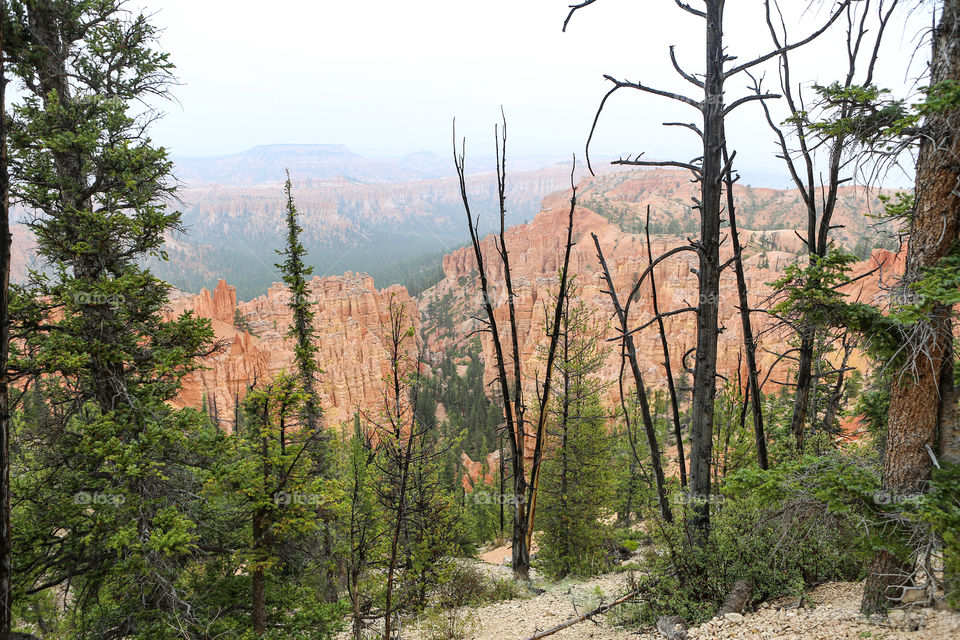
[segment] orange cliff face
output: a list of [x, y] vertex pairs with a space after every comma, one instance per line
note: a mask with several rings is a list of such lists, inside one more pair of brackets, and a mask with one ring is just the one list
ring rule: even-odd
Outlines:
[[[431, 364], [475, 334], [480, 336], [487, 384], [495, 380], [493, 344], [475, 318], [485, 315], [479, 299], [473, 248], [462, 248], [442, 258], [445, 278], [414, 301], [401, 286], [376, 291], [371, 277], [349, 273], [339, 277], [315, 278], [310, 284], [316, 312], [322, 402], [330, 424], [351, 418], [357, 409], [376, 415], [383, 404], [384, 383], [389, 367], [385, 327], [391, 299], [403, 306]], [[591, 233], [597, 233], [622, 303], [648, 261], [645, 235], [627, 232], [609, 220], [643, 221], [648, 203], [661, 227], [684, 216], [691, 187], [684, 172], [652, 171], [599, 175], [580, 184], [571, 265], [582, 300], [600, 326], [600, 340], [615, 338], [610, 301], [604, 290]], [[204, 402], [226, 427], [233, 423], [234, 405], [251, 383], [266, 381], [283, 369], [292, 370], [292, 343], [284, 337], [290, 322], [287, 289], [275, 283], [264, 296], [238, 304], [234, 289], [221, 280], [213, 291], [176, 297], [169, 306], [172, 315], [189, 309], [212, 321], [217, 337], [228, 342], [227, 348], [206, 360], [207, 369], [188, 378], [180, 398], [181, 404], [198, 407]], [[530, 223], [509, 228], [506, 233], [516, 292], [521, 358], [529, 382], [542, 372], [541, 345], [546, 345], [545, 312], [556, 290], [569, 208], [569, 192], [548, 196], [543, 209]], [[772, 290], [768, 284], [779, 278], [787, 266], [806, 259], [793, 229], [804, 224], [793, 192], [749, 189], [738, 192], [744, 211], [741, 227], [745, 271], [751, 308], [767, 308]], [[733, 269], [725, 269], [721, 283], [719, 371], [731, 381], [745, 380], [737, 290]], [[661, 313], [697, 306], [696, 253], [682, 252], [659, 264], [655, 271]], [[853, 266], [853, 276], [866, 275], [847, 289], [850, 298], [882, 305], [887, 287], [903, 269], [903, 255], [876, 249], [870, 259]], [[663, 319], [675, 378], [683, 376], [683, 357], [696, 343], [695, 313], [687, 311]], [[661, 389], [666, 384], [658, 326], [654, 323], [635, 336], [642, 369], [647, 385]], [[773, 319], [761, 312], [752, 314], [755, 335], [759, 336], [759, 363], [765, 375], [792, 336], [784, 328], [773, 332]], [[508, 319], [502, 271], [492, 235], [482, 240], [498, 323], [506, 328]], [[607, 383], [608, 402], [617, 404], [620, 357], [616, 342], [600, 343], [607, 356], [599, 376]], [[870, 209], [864, 195], [852, 189], [845, 191], [839, 218], [850, 228], [863, 227], [862, 212]], [[631, 305], [630, 326], [635, 328], [653, 319], [653, 308], [649, 285], [645, 284]], [[654, 234], [651, 238], [654, 257], [697, 236], [694, 232]], [[791, 377], [785, 358], [768, 378], [769, 392]], [[729, 238], [722, 245], [722, 260], [732, 256]], [[249, 332], [234, 327], [237, 311]], [[752, 230], [745, 222], [758, 222], [764, 230]], [[416, 346], [410, 341], [408, 357], [414, 358]], [[858, 356], [853, 365], [869, 367]], [[692, 353], [685, 364], [692, 368]]]
[[[520, 351], [525, 377], [530, 381], [543, 378], [542, 347], [546, 342], [546, 311], [557, 291], [570, 202], [556, 195], [545, 200], [545, 208], [531, 223], [510, 228], [506, 235], [514, 283]], [[627, 233], [587, 207], [576, 207], [571, 269], [579, 288], [578, 297], [601, 325], [602, 339], [615, 339], [613, 315], [591, 233], [597, 234], [622, 305], [634, 283], [648, 265], [645, 235]], [[429, 354], [447, 351], [480, 326], [474, 317], [484, 317], [473, 249], [467, 246], [443, 258], [444, 279], [420, 298], [425, 320], [424, 336]], [[806, 259], [798, 247], [787, 242], [789, 236], [771, 244], [768, 232], [764, 248], [759, 245], [762, 232], [741, 229], [745, 274], [751, 308], [766, 308], [773, 291], [769, 284], [782, 276], [786, 266]], [[746, 381], [746, 367], [741, 358], [742, 336], [736, 280], [732, 267], [723, 272], [720, 290], [720, 325], [722, 329], [718, 353], [718, 371], [733, 382]], [[655, 267], [660, 313], [698, 306], [697, 256], [693, 251], [679, 253]], [[876, 249], [870, 258], [853, 266], [854, 277], [876, 270], [848, 287], [847, 296], [865, 302], [882, 302], [884, 281], [888, 284], [902, 271], [902, 255]], [[687, 366], [692, 369], [696, 334], [695, 313], [689, 311], [664, 318], [665, 331], [670, 349], [672, 372], [678, 381], [683, 374], [683, 356], [689, 352]], [[654, 388], [666, 388], [664, 361], [658, 326], [654, 322], [634, 337], [645, 384]], [[505, 352], [510, 353], [508, 308], [503, 283], [503, 268], [491, 235], [481, 241], [497, 321], [502, 330]], [[764, 376], [792, 336], [786, 329], [772, 330], [775, 320], [762, 312], [752, 313], [753, 333], [759, 337], [758, 360]], [[615, 340], [600, 347], [608, 353], [598, 377], [607, 383], [608, 402], [617, 403], [620, 354]], [[641, 326], [654, 318], [653, 303], [648, 279], [631, 305], [630, 328]], [[493, 342], [488, 332], [480, 335], [487, 387], [494, 390], [496, 373]], [[653, 257], [687, 243], [676, 234], [651, 236]], [[787, 360], [780, 360], [766, 384], [769, 391], [791, 376]], [[453, 308], [455, 320], [452, 332], [434, 321], [437, 304]], [[733, 256], [729, 238], [722, 244], [721, 259], [727, 261]], [[599, 179], [623, 181], [625, 176], [620, 174]], [[634, 384], [628, 372], [624, 382]]]
[[[403, 287], [397, 286], [378, 291], [370, 276], [348, 273], [337, 277], [314, 278], [309, 284], [319, 351], [317, 357], [321, 370], [319, 390], [327, 424], [333, 425], [350, 419], [358, 409], [376, 416], [382, 406], [385, 389], [384, 381], [391, 368], [387, 341], [391, 304], [402, 308], [408, 325], [419, 331], [419, 314], [416, 303]], [[243, 398], [250, 385], [267, 382], [283, 370], [293, 371], [293, 342], [285, 336], [292, 321], [288, 305], [290, 294], [285, 286], [275, 283], [265, 296], [237, 304], [235, 288], [220, 280], [213, 292], [204, 289], [197, 295], [181, 295], [171, 299], [168, 311], [169, 318], [188, 310], [210, 320], [218, 340], [225, 341], [225, 348], [202, 361], [205, 369], [193, 374], [185, 380], [179, 399], [180, 406], [201, 407], [204, 403], [223, 428], [232, 428], [236, 403]], [[409, 341], [406, 357], [416, 359], [417, 345]], [[237, 310], [245, 330], [233, 326]]]

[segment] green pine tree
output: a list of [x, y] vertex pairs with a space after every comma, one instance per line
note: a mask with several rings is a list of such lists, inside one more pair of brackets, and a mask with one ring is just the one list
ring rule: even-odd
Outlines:
[[17, 420], [15, 566], [17, 595], [54, 588], [66, 589], [78, 634], [92, 638], [172, 638], [174, 621], [192, 618], [178, 575], [198, 556], [199, 469], [209, 429], [201, 412], [171, 408], [183, 378], [198, 367], [196, 357], [209, 351], [213, 334], [208, 322], [186, 314], [170, 322], [163, 319], [169, 288], [142, 265], [147, 258], [163, 258], [164, 234], [180, 229], [180, 213], [168, 207], [174, 190], [166, 149], [154, 147], [147, 133], [152, 115], [138, 115], [143, 101], [167, 91], [172, 66], [166, 54], [155, 50], [156, 30], [145, 15], [129, 12], [119, 0], [15, 0], [4, 4], [5, 53], [24, 92], [11, 111], [10, 148], [13, 192], [29, 213], [37, 254], [46, 269], [32, 273], [28, 285], [17, 290], [12, 312], [17, 348], [12, 364], [43, 406], [42, 421]]
[[539, 522], [541, 529], [539, 559], [540, 567], [550, 576], [590, 575], [599, 572], [605, 565], [604, 530], [602, 519], [612, 505], [612, 454], [608, 429], [608, 414], [601, 401], [602, 384], [596, 378], [604, 356], [598, 347], [602, 333], [583, 302], [576, 300], [577, 288], [575, 282], [564, 305], [560, 340], [557, 357], [557, 383], [553, 390], [556, 395], [549, 420], [550, 450], [544, 463], [541, 480]]
[[[313, 322], [315, 316], [307, 279], [313, 274], [313, 268], [305, 263], [306, 251], [300, 239], [303, 230], [298, 221], [298, 214], [292, 194], [292, 185], [288, 169], [285, 185], [287, 238], [284, 250], [276, 252], [286, 260], [275, 266], [281, 271], [283, 281], [289, 288], [291, 296], [288, 305], [292, 313], [292, 321], [286, 336], [294, 341], [294, 363], [296, 372], [306, 396], [303, 405], [304, 420], [312, 431], [317, 431], [323, 417], [317, 390], [318, 376], [321, 372], [316, 360], [318, 350], [317, 335]], [[322, 452], [314, 451], [319, 463], [329, 469], [330, 461]], [[323, 437], [317, 442], [326, 444], [329, 438]]]
[[282, 373], [269, 384], [251, 391], [243, 401], [244, 429], [226, 438], [227, 454], [215, 470], [208, 485], [210, 497], [226, 499], [231, 522], [240, 525], [233, 555], [234, 569], [210, 585], [210, 591], [226, 591], [235, 595], [233, 601], [222, 604], [236, 606], [241, 599], [238, 592], [245, 587], [249, 590], [249, 617], [220, 622], [226, 632], [234, 625], [238, 628], [250, 628], [256, 636], [282, 631], [284, 637], [330, 638], [340, 627], [341, 606], [325, 601], [325, 593], [308, 578], [319, 571], [324, 560], [316, 546], [297, 544], [305, 540], [314, 540], [323, 531], [323, 522], [334, 518], [341, 507], [342, 500], [332, 481], [319, 478], [313, 473], [314, 463], [310, 455], [311, 443], [321, 434], [301, 421], [306, 397], [296, 377]]

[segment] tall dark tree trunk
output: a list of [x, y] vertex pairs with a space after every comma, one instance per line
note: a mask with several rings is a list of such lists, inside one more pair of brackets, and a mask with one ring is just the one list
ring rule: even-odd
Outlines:
[[[672, 522], [673, 516], [666, 493], [664, 472], [662, 467], [660, 449], [650, 410], [648, 399], [633, 337], [629, 330], [627, 312], [620, 304], [610, 271], [604, 257], [596, 234], [591, 234], [595, 245], [610, 299], [618, 320], [626, 358], [630, 365], [635, 384], [635, 391], [641, 412], [641, 417], [651, 457], [651, 464], [654, 470], [655, 484], [660, 512], [666, 522]], [[650, 274], [654, 270], [651, 263]]]
[[802, 330], [799, 351], [799, 357], [797, 374], [795, 382], [796, 388], [790, 431], [794, 441], [794, 445], [798, 453], [803, 451], [804, 443], [804, 427], [806, 423], [810, 400], [810, 393], [812, 385], [812, 369], [815, 341], [813, 329], [808, 327]]
[[[260, 563], [254, 570], [252, 574], [252, 625], [254, 633], [259, 636], [265, 635], [267, 630], [266, 609], [266, 577], [264, 567]], [[265, 516], [259, 508], [254, 515], [252, 527], [254, 548], [259, 552], [263, 551], [267, 546], [266, 537], [266, 529], [267, 525]]]
[[[957, 400], [951, 388], [943, 389], [943, 382], [952, 376], [952, 333], [951, 310], [938, 304], [931, 312], [928, 320], [917, 324], [904, 367], [893, 379], [888, 420], [889, 430], [884, 458], [882, 489], [895, 495], [924, 491], [933, 466], [930, 452], [937, 450], [941, 432], [956, 428], [942, 423], [943, 418], [956, 416], [956, 409], [943, 403]], [[955, 249], [960, 235], [960, 123], [960, 109], [953, 107], [929, 115], [926, 119], [916, 167], [915, 204], [904, 280], [909, 283], [921, 278], [925, 269], [933, 266]], [[930, 87], [949, 81], [960, 82], [960, 0], [943, 0], [941, 18], [933, 36]], [[912, 573], [913, 562], [881, 551], [874, 558], [867, 580], [861, 610], [866, 613], [886, 610], [900, 594], [900, 588]]]
[[686, 490], [687, 486], [687, 478], [683, 439], [676, 386], [672, 370], [671, 356], [664, 321], [660, 312], [655, 273], [653, 267], [653, 258], [650, 237], [650, 206], [648, 205], [646, 211], [646, 225], [645, 230], [649, 269], [649, 276], [651, 283], [651, 296], [654, 314], [657, 320], [664, 360], [663, 364], [665, 371], [674, 427], [674, 432], [677, 448], [677, 459], [679, 471], [681, 489]]
[[12, 621], [12, 574], [10, 470], [10, 412], [7, 368], [9, 348], [9, 281], [11, 254], [11, 237], [9, 225], [9, 182], [6, 141], [7, 137], [5, 102], [5, 88], [6, 80], [3, 53], [3, 34], [6, 12], [6, 7], [0, 9], [0, 209], [0, 288], [0, 635], [10, 632]]
[[768, 455], [763, 420], [761, 391], [759, 381], [759, 370], [756, 360], [756, 341], [753, 333], [750, 313], [751, 312], [742, 260], [742, 249], [739, 239], [733, 190], [735, 181], [732, 170], [729, 166], [730, 159], [725, 151], [724, 156], [727, 167], [725, 177], [728, 215], [730, 223], [730, 231], [735, 259], [734, 265], [737, 283], [742, 335], [748, 373], [748, 382], [758, 463], [761, 469], [768, 469]]
[[502, 134], [495, 128], [500, 222], [499, 243], [496, 247], [504, 268], [513, 363], [512, 382], [507, 369], [502, 334], [495, 315], [477, 221], [472, 214], [467, 193], [464, 149], [458, 151], [454, 133], [454, 158], [461, 194], [477, 265], [487, 330], [493, 342], [499, 387], [503, 401], [505, 428], [510, 448], [513, 491], [512, 567], [515, 578], [529, 580], [530, 557], [539, 478], [545, 435], [545, 429], [554, 363], [559, 336], [562, 305], [568, 287], [569, 265], [573, 242], [573, 227], [576, 204], [576, 189], [571, 172], [571, 196], [563, 264], [561, 269], [559, 287], [550, 330], [545, 370], [538, 407], [540, 413], [533, 435], [534, 449], [527, 481], [525, 457], [527, 435], [524, 416], [526, 409], [523, 393], [518, 328], [508, 249], [505, 242], [506, 190], [506, 121], [504, 116]]
[[705, 537], [710, 525], [709, 499], [711, 492], [710, 464], [712, 453], [717, 365], [720, 262], [719, 251], [724, 139], [724, 71], [723, 26], [724, 0], [709, 0], [705, 3], [706, 39], [703, 115], [703, 149], [700, 203], [701, 230], [699, 242], [699, 298], [697, 310], [697, 334], [691, 414], [691, 437], [689, 491], [692, 502], [691, 527], [696, 537]]

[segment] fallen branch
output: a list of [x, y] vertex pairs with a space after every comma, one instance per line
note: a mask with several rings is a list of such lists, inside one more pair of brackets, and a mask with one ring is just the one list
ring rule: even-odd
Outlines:
[[640, 594], [640, 590], [636, 590], [608, 604], [600, 606], [593, 610], [571, 619], [561, 624], [544, 631], [538, 632], [526, 640], [539, 640], [578, 623], [606, 612], [614, 607], [624, 603]]

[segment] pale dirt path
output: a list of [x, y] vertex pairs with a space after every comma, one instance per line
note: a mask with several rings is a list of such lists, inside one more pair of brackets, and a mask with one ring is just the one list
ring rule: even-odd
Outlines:
[[[475, 616], [477, 624], [471, 637], [477, 640], [505, 640], [524, 639], [539, 631], [547, 629], [607, 602], [626, 592], [627, 573], [607, 574], [583, 581], [563, 581], [559, 583], [547, 584], [534, 578], [535, 585], [546, 592], [526, 599], [512, 600], [485, 606], [468, 608]], [[622, 640], [644, 638], [629, 630], [609, 626], [602, 616], [597, 616], [597, 623], [586, 621], [552, 635], [557, 640], [572, 640], [583, 638]], [[425, 633], [417, 633], [415, 620], [407, 625], [407, 636], [412, 640], [426, 640], [429, 636]], [[482, 569], [505, 577], [510, 575], [509, 567], [492, 567], [488, 565], [477, 565]]]
[[[736, 620], [716, 619], [689, 631], [689, 640], [880, 640], [960, 640], [960, 614], [927, 609], [914, 611], [900, 619], [896, 613], [894, 619], [866, 620], [858, 611], [862, 590], [861, 583], [831, 583], [813, 589], [807, 594], [813, 608], [778, 609], [768, 604]], [[599, 605], [601, 601], [597, 588], [603, 593], [603, 602], [608, 602], [627, 592], [628, 573], [613, 573], [582, 581], [566, 581], [554, 584], [537, 584], [547, 592], [527, 599], [512, 600], [485, 606], [468, 608], [478, 623], [469, 636], [475, 640], [523, 640], [536, 632], [550, 628]], [[549, 637], [558, 640], [575, 640], [581, 638], [600, 640], [659, 640], [663, 637], [654, 631], [642, 632], [611, 625], [605, 616], [598, 616], [594, 621], [584, 621]], [[408, 621], [404, 637], [413, 640], [427, 640], [427, 633], [417, 633], [417, 621]], [[500, 575], [510, 575], [507, 566], [488, 569]]]

